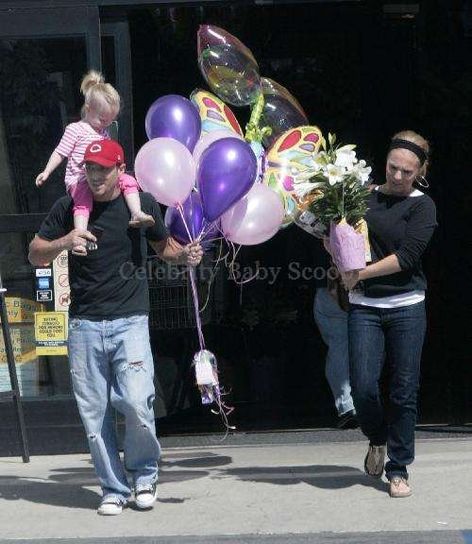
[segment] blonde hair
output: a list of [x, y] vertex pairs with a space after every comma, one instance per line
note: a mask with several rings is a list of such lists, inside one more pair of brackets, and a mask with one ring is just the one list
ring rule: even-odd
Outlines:
[[119, 94], [111, 84], [105, 82], [103, 75], [99, 72], [91, 69], [83, 78], [81, 83], [80, 90], [83, 95], [85, 100], [81, 112], [83, 118], [85, 114], [85, 106], [94, 107], [98, 102], [102, 101], [106, 102], [111, 108], [119, 112], [120, 108], [120, 98]]
[[427, 172], [429, 166], [430, 148], [430, 144], [424, 137], [417, 133], [411, 130], [404, 130], [395, 134], [392, 138], [392, 140], [399, 139], [405, 140], [413, 143], [420, 147], [427, 154], [427, 158], [423, 164], [420, 168], [420, 175], [425, 176]]

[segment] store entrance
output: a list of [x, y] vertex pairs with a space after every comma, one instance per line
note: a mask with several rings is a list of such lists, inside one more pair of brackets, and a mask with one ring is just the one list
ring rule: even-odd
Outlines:
[[[81, 97], [78, 91], [82, 77], [89, 68], [106, 69], [108, 80], [118, 88], [125, 104], [117, 125], [111, 128], [115, 137], [123, 135], [122, 142], [132, 161], [131, 101], [128, 69], [130, 65], [122, 51], [128, 49], [126, 24], [118, 21], [100, 26], [98, 7], [71, 7], [67, 8], [21, 9], [0, 9], [0, 192], [0, 258], [3, 283], [7, 290], [7, 300], [13, 345], [20, 388], [24, 401], [26, 423], [32, 454], [40, 452], [80, 451], [86, 448], [85, 438], [72, 394], [67, 356], [37, 356], [35, 348], [34, 311], [54, 310], [54, 298], [38, 301], [38, 279], [27, 259], [28, 244], [55, 200], [64, 195], [64, 165], [58, 168], [39, 190], [35, 185], [35, 178], [43, 168], [62, 135], [64, 127], [69, 123], [80, 119]], [[0, 455], [16, 454], [19, 450], [12, 404], [3, 401], [0, 405]], [[0, 347], [0, 391], [11, 389], [3, 341]]]

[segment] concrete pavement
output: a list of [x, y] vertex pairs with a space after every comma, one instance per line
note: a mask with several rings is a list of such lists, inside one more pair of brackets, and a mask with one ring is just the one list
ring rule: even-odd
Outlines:
[[108, 544], [112, 542], [173, 544], [221, 542], [226, 544], [251, 542], [338, 543], [423, 543], [472, 544], [472, 472], [472, 442], [471, 438], [421, 439], [417, 441], [417, 458], [410, 472], [414, 495], [406, 499], [392, 499], [386, 494], [386, 483], [369, 479], [362, 472], [366, 443], [357, 431], [346, 431], [347, 442], [316, 442], [316, 432], [312, 441], [255, 445], [239, 445], [208, 439], [205, 446], [191, 447], [193, 437], [187, 437], [188, 447], [165, 448], [160, 473], [159, 499], [153, 511], [141, 512], [130, 506], [120, 516], [107, 518], [96, 515], [99, 492], [88, 454], [32, 457], [30, 464], [23, 464], [20, 458], [0, 458], [0, 543], [42, 542]]

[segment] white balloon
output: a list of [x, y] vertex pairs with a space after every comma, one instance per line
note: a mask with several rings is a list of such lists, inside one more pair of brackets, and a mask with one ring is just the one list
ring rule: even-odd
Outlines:
[[253, 245], [261, 243], [269, 239], [277, 233], [282, 223], [284, 216], [284, 207], [278, 195], [271, 189], [263, 184], [255, 184], [245, 196], [231, 208], [221, 216], [221, 228], [227, 239], [235, 243], [243, 245]]
[[194, 160], [189, 150], [180, 142], [172, 138], [163, 137], [150, 140], [141, 147], [135, 159], [135, 175], [142, 189], [152, 194], [157, 201], [167, 206], [175, 206], [184, 202], [194, 186], [196, 175], [196, 168]]

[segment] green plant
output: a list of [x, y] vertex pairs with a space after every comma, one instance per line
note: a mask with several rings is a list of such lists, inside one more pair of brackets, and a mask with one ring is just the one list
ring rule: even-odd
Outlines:
[[332, 222], [337, 223], [343, 220], [355, 227], [364, 216], [367, 210], [367, 198], [369, 194], [367, 184], [371, 170], [366, 164], [364, 160], [358, 160], [354, 150], [356, 145], [336, 145], [336, 138], [335, 134], [328, 134], [328, 143], [323, 139], [321, 149], [316, 155], [312, 165], [305, 170], [295, 181], [295, 192], [299, 198], [307, 203], [306, 208], [315, 216], [318, 221], [327, 226]]

